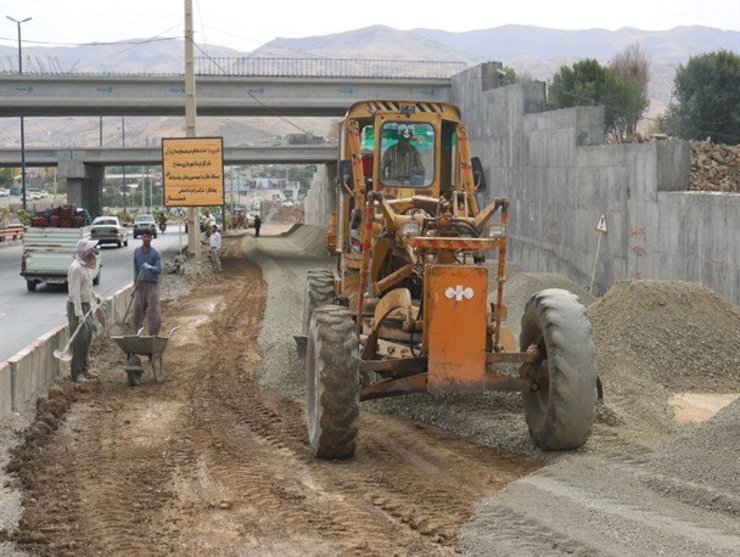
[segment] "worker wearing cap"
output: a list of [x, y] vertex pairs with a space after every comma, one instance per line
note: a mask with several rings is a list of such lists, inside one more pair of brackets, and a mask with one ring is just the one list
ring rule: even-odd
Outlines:
[[73, 261], [69, 267], [67, 275], [68, 290], [67, 313], [70, 335], [74, 333], [84, 316], [86, 320], [72, 342], [71, 379], [75, 382], [83, 382], [90, 378], [89, 365], [89, 351], [93, 336], [93, 328], [90, 322], [92, 318], [88, 313], [92, 303], [99, 299], [93, 288], [91, 269], [95, 268], [98, 251], [98, 240], [80, 239], [77, 244]]
[[418, 150], [410, 143], [414, 133], [414, 127], [410, 124], [400, 124], [397, 130], [398, 141], [384, 152], [381, 159], [381, 177], [384, 183], [395, 185], [400, 184], [423, 185], [424, 167]]
[[213, 271], [219, 273], [221, 272], [220, 252], [222, 239], [217, 225], [213, 224], [211, 228], [211, 234], [209, 240], [210, 253]]
[[142, 232], [142, 245], [134, 250], [134, 269], [135, 291], [133, 320], [134, 324], [134, 330], [138, 331], [142, 326], [146, 315], [149, 335], [157, 337], [161, 324], [161, 313], [158, 286], [162, 268], [160, 253], [151, 245], [152, 233], [149, 229]]

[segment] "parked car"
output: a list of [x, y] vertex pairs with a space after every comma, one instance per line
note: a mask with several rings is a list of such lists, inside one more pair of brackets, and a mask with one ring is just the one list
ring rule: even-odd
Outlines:
[[129, 233], [128, 229], [120, 224], [119, 219], [113, 216], [101, 216], [94, 219], [91, 228], [91, 238], [99, 241], [99, 244], [112, 243], [117, 244], [118, 248], [128, 245]]
[[157, 226], [156, 222], [154, 218], [151, 214], [143, 214], [137, 216], [134, 220], [133, 235], [134, 239], [141, 235], [143, 231], [150, 230], [154, 238], [158, 237], [157, 236]]

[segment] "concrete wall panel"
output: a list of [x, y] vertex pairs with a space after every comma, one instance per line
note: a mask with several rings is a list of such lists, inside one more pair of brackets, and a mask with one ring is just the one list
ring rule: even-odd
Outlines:
[[[595, 291], [603, 292], [616, 281], [626, 278], [699, 281], [706, 284], [728, 299], [740, 304], [740, 195], [688, 192], [690, 152], [687, 142], [678, 141], [644, 144], [604, 145], [604, 107], [582, 107], [544, 112], [545, 92], [543, 83], [522, 83], [500, 88], [483, 87], [480, 65], [453, 77], [452, 99], [460, 108], [468, 127], [472, 154], [480, 157], [488, 182], [487, 190], [478, 194], [484, 204], [495, 196], [510, 196], [510, 258], [529, 270], [559, 272], [584, 285], [589, 285], [593, 266], [596, 259]], [[607, 214], [608, 235], [603, 236], [596, 256], [599, 234], [593, 229], [601, 213]]]

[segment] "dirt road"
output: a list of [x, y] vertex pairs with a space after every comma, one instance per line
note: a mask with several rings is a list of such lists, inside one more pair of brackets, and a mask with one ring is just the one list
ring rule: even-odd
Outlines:
[[480, 501], [516, 479], [540, 467], [538, 459], [483, 447], [427, 424], [395, 417], [363, 413], [357, 456], [350, 462], [324, 462], [314, 459], [306, 446], [305, 405], [295, 398], [272, 395], [261, 390], [257, 371], [262, 357], [258, 341], [268, 292], [259, 268], [243, 255], [239, 238], [226, 238], [222, 275], [208, 275], [196, 291], [166, 303], [164, 329], [178, 325], [183, 327], [171, 340], [165, 355], [168, 379], [159, 385], [148, 374], [142, 387], [126, 387], [122, 355], [117, 347], [103, 341], [92, 358], [100, 379], [79, 387], [63, 381], [39, 407], [38, 418], [10, 465], [22, 483], [24, 512], [18, 530], [9, 534], [20, 549], [44, 555], [176, 553], [183, 554], [339, 555], [445, 555], [459, 552], [459, 532]]
[[[164, 385], [150, 379], [134, 390], [124, 385], [123, 356], [116, 346], [101, 343], [93, 358], [101, 379], [79, 388], [63, 380], [38, 407], [36, 419], [8, 467], [20, 481], [0, 482], [0, 549], [46, 555], [128, 554], [387, 555], [651, 555], [740, 555], [737, 519], [740, 514], [740, 438], [737, 426], [740, 421], [740, 309], [701, 285], [671, 281], [623, 281], [597, 300], [563, 277], [546, 273], [528, 273], [509, 265], [506, 299], [514, 329], [528, 297], [543, 288], [558, 287], [577, 292], [588, 307], [605, 394], [588, 444], [572, 453], [541, 453], [529, 440], [519, 397], [513, 393], [415, 395], [363, 403], [357, 454], [350, 462], [319, 462], [310, 455], [305, 434], [305, 382], [292, 337], [298, 331], [306, 269], [332, 266], [325, 254], [323, 230], [304, 226], [283, 237], [266, 225], [264, 238], [225, 238], [224, 274], [216, 275], [188, 267], [185, 275], [167, 275], [164, 328], [182, 325], [164, 355], [170, 374]], [[701, 402], [704, 423], [683, 422], [678, 416], [696, 407]], [[6, 440], [18, 428], [0, 427], [0, 464]], [[17, 483], [24, 511], [17, 528], [11, 518], [18, 515]]]

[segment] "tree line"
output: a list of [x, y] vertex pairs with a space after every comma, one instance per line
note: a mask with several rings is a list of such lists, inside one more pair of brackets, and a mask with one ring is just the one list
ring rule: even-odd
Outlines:
[[[687, 63], [678, 67], [674, 80], [672, 99], [665, 113], [656, 120], [654, 130], [685, 139], [711, 139], [717, 143], [740, 144], [740, 56], [724, 49], [691, 57]], [[605, 130], [607, 135], [618, 141], [627, 139], [634, 134], [648, 106], [647, 87], [649, 79], [649, 63], [639, 44], [633, 44], [615, 56], [609, 64], [603, 65], [594, 59], [584, 59], [569, 66], [564, 64], [548, 82], [547, 108], [554, 109], [602, 104], [605, 108]], [[508, 81], [512, 81], [510, 68], [506, 68]]]

